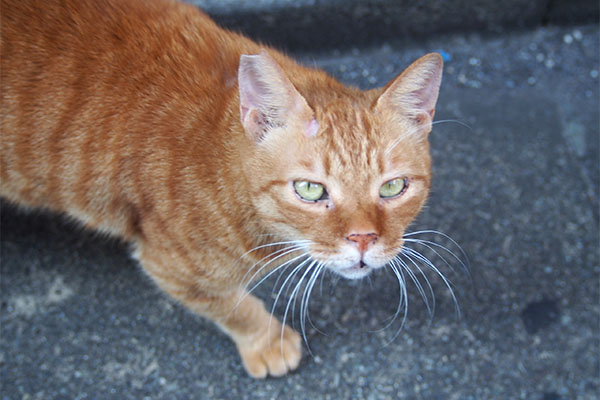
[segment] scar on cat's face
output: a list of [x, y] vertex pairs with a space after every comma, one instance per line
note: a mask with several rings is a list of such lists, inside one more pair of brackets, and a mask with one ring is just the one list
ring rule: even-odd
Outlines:
[[[246, 76], [240, 75], [241, 83], [255, 92], [247, 93], [246, 104], [242, 94], [242, 121], [247, 129], [265, 129], [264, 120], [279, 119], [279, 123], [260, 133], [257, 145], [257, 162], [252, 166], [261, 170], [256, 179], [261, 181], [261, 192], [257, 193], [257, 209], [264, 210], [264, 218], [272, 224], [271, 228], [287, 237], [308, 241], [304, 245], [312, 258], [347, 278], [359, 278], [385, 265], [399, 253], [403, 244], [402, 236], [406, 228], [420, 210], [427, 196], [430, 176], [430, 159], [427, 138], [433, 115], [430, 96], [437, 96], [438, 76], [432, 71], [428, 76], [427, 68], [434, 70], [438, 61], [435, 57], [418, 74], [425, 75], [423, 88], [412, 89], [419, 76], [400, 76], [381, 92], [361, 92], [348, 90], [345, 97], [338, 91], [334, 99], [312, 93], [308, 102], [269, 57], [262, 54], [251, 60], [257, 64], [241, 66], [253, 70], [251, 82], [243, 82]], [[276, 79], [262, 78], [261, 68], [267, 70]], [[248, 120], [249, 113], [256, 113], [252, 118], [261, 124]], [[316, 132], [307, 133], [306, 126], [311, 126]]]

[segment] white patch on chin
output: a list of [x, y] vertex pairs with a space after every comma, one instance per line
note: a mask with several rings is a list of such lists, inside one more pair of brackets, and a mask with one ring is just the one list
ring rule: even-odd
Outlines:
[[375, 246], [366, 252], [362, 260], [360, 252], [354, 246], [344, 246], [338, 255], [328, 260], [327, 264], [329, 269], [348, 279], [361, 279], [369, 274], [374, 270], [386, 264], [381, 261], [380, 249], [379, 246]]
[[360, 262], [352, 266], [344, 268], [340, 268], [334, 269], [334, 271], [345, 278], [354, 280], [363, 278], [372, 272], [373, 268], [361, 262]]

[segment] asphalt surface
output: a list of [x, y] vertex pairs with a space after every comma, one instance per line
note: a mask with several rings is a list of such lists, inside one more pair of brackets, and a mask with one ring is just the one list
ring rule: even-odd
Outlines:
[[356, 46], [379, 44], [384, 40], [393, 40], [404, 37], [422, 37], [453, 32], [464, 32], [469, 31], [502, 33], [509, 29], [518, 29], [536, 27], [542, 24], [595, 23], [600, 19], [600, 2], [592, 0], [551, 1], [547, 0], [456, 0], [449, 1], [431, 0], [211, 0], [184, 0], [199, 6], [221, 24], [281, 48], [313, 51], [317, 48], [347, 47], [350, 43]]
[[[472, 280], [451, 256], [445, 256], [454, 272], [430, 251], [422, 249], [452, 279], [463, 317], [457, 319], [452, 298], [441, 280], [429, 274], [438, 303], [432, 319], [413, 284], [409, 292], [409, 314], [401, 332], [399, 320], [380, 332], [398, 306], [398, 286], [392, 274], [383, 272], [356, 284], [327, 275], [311, 299], [310, 316], [322, 334], [310, 327], [307, 335], [314, 356], [306, 354], [298, 371], [284, 378], [256, 381], [246, 376], [232, 342], [210, 323], [191, 314], [159, 292], [128, 255], [124, 244], [82, 231], [76, 224], [56, 216], [19, 211], [4, 203], [1, 215], [0, 393], [2, 399], [537, 399], [596, 399], [600, 390], [599, 189], [599, 32], [596, 24], [484, 36], [476, 34], [445, 36], [417, 42], [389, 42], [370, 47], [296, 55], [304, 62], [321, 66], [344, 82], [366, 88], [383, 85], [418, 56], [433, 50], [443, 51], [447, 59], [436, 121], [458, 120], [436, 124], [431, 135], [435, 177], [431, 199], [412, 230], [433, 229], [448, 233], [469, 255]], [[272, 304], [274, 280], [261, 287], [260, 295]], [[429, 236], [460, 255], [456, 246], [440, 237]]]

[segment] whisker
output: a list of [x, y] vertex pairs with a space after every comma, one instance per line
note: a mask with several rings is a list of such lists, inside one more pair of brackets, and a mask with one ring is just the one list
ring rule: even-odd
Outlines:
[[457, 247], [464, 258], [466, 262], [466, 266], [464, 267], [468, 272], [470, 269], [470, 264], [469, 259], [466, 253], [460, 245], [453, 239], [448, 235], [442, 232], [435, 230], [420, 230], [422, 231], [417, 231], [409, 233], [406, 233], [403, 235], [403, 239], [406, 239], [406, 237], [422, 234], [433, 234], [441, 236], [450, 241], [453, 245]]
[[292, 240], [290, 241], [284, 241], [269, 243], [257, 246], [247, 251], [238, 258], [238, 259], [242, 258], [251, 253], [255, 251], [263, 248], [277, 246], [287, 244], [294, 244], [309, 243], [312, 241], [308, 240]]
[[440, 120], [432, 122], [432, 126], [435, 125], [442, 123], [455, 123], [463, 126], [467, 128], [472, 132], [474, 131], [472, 127], [466, 123], [459, 120], [451, 119], [447, 119], [449, 120]]
[[390, 266], [397, 278], [400, 288], [400, 294], [399, 303], [396, 312], [394, 316], [386, 328], [390, 326], [399, 316], [403, 305], [404, 310], [401, 323], [399, 328], [392, 338], [383, 346], [386, 346], [392, 343], [400, 333], [405, 325], [408, 313], [408, 294], [406, 285], [406, 281], [401, 269], [397, 267], [396, 263], [391, 263]]
[[[274, 315], [276, 306], [281, 295], [284, 289], [287, 284], [302, 268], [306, 264], [312, 259], [309, 257], [296, 266], [283, 282], [278, 292], [271, 309], [269, 324], [268, 328], [268, 332], [270, 332], [271, 324], [273, 316]], [[285, 324], [285, 318], [281, 323]], [[312, 265], [316, 262], [314, 261], [309, 265]]]
[[[321, 271], [323, 270], [324, 266], [323, 264], [319, 263], [313, 272], [306, 285], [301, 299], [300, 316], [301, 331], [308, 350], [309, 354], [313, 355], [306, 335], [305, 322], [307, 315], [310, 322], [309, 310], [308, 312], [310, 296], [313, 287]], [[316, 330], [320, 332], [315, 326], [311, 323], [311, 324]]]
[[[446, 234], [442, 232], [434, 230], [424, 230], [403, 235], [403, 239], [406, 241], [412, 241], [428, 248], [444, 261], [454, 273], [454, 270], [445, 259], [443, 256], [426, 244], [428, 244], [441, 249], [450, 254], [460, 265], [465, 273], [466, 272], [472, 287], [474, 286], [473, 276], [471, 270], [470, 261], [466, 253], [460, 245], [456, 241]], [[446, 239], [458, 249], [461, 255], [461, 258], [448, 248], [438, 243], [433, 241], [414, 238], [414, 239], [407, 238], [407, 236], [413, 236], [420, 234], [433, 234], [438, 235]]]
[[412, 130], [399, 136], [386, 150], [384, 154], [387, 156], [401, 141], [410, 136], [419, 130], [421, 128], [413, 128]]
[[[324, 263], [320, 263], [322, 267], [319, 271], [317, 275], [318, 275], [316, 279], [321, 278], [320, 283], [320, 295], [322, 295], [322, 287], [323, 277], [322, 273], [327, 270], [327, 264], [325, 261]], [[329, 336], [327, 334], [316, 327], [311, 318], [309, 313], [307, 313], [307, 318], [309, 322], [310, 325], [319, 333], [325, 336]], [[314, 282], [310, 289], [312, 292], [312, 287], [314, 286]], [[315, 278], [315, 282], [316, 284], [316, 280]], [[310, 292], [309, 295], [310, 297]]]
[[[292, 244], [294, 246], [299, 246], [311, 244], [311, 240], [293, 240], [291, 241], [284, 241], [269, 243], [257, 246], [249, 250], [244, 253], [239, 257], [238, 257], [234, 263], [234, 265], [238, 263], [241, 259], [253, 252], [264, 248], [284, 245], [288, 244]], [[256, 263], [259, 263], [266, 258], [267, 258], [271, 255], [268, 255]]]
[[292, 301], [296, 302], [295, 301], [295, 297], [296, 297], [301, 286], [305, 278], [317, 263], [314, 259], [313, 262], [307, 267], [305, 272], [303, 273], [291, 294], [285, 309], [283, 318], [281, 334], [281, 351], [283, 356], [283, 340], [285, 323]]
[[427, 276], [419, 265], [411, 258], [402, 253], [402, 248], [397, 257], [405, 256], [419, 272], [424, 279], [428, 287], [430, 293], [432, 297], [431, 311], [430, 318], [430, 323], [432, 322], [436, 307], [436, 302], [435, 293], [431, 284]]
[[403, 305], [405, 305], [404, 297], [405, 289], [405, 281], [402, 275], [398, 272], [398, 267], [394, 259], [387, 265], [394, 276], [398, 280], [399, 288], [399, 298], [398, 305], [394, 314], [390, 317], [390, 321], [384, 326], [371, 332], [380, 332], [390, 327], [400, 314]]
[[[410, 136], [419, 130], [419, 128], [415, 128], [410, 131], [399, 136], [385, 151], [385, 155], [388, 155], [401, 141]], [[443, 123], [448, 123], [452, 122], [463, 126], [467, 128], [473, 133], [473, 128], [467, 124], [461, 121], [457, 120], [453, 120], [449, 119], [450, 120], [441, 120], [432, 122], [431, 126]]]
[[[275, 290], [280, 280], [284, 274], [285, 269], [277, 278], [273, 286], [273, 290]], [[309, 259], [310, 257], [310, 256], [309, 252], [306, 252], [302, 254], [308, 256]], [[288, 267], [292, 265], [291, 263]], [[293, 259], [296, 260], [296, 259], [297, 258]], [[287, 270], [287, 267], [286, 268]], [[286, 293], [287, 295], [287, 292]]]
[[[272, 275], [283, 268], [283, 272], [297, 260], [303, 257], [307, 256], [307, 253], [303, 253], [303, 254], [285, 262], [282, 264], [276, 267], [265, 276], [258, 282], [249, 290], [240, 290], [241, 294], [240, 297], [232, 309], [234, 312], [240, 304], [261, 284]], [[247, 284], [249, 285], [251, 281]]]
[[404, 261], [399, 256], [395, 259], [400, 266], [408, 275], [417, 288], [418, 291], [422, 297], [427, 309], [431, 319], [433, 317], [432, 310], [430, 306], [428, 297], [426, 295], [425, 291], [418, 278], [412, 271]]
[[[271, 271], [262, 278], [249, 290], [248, 289], [248, 294], [252, 293], [256, 288], [271, 276], [275, 273], [277, 272], [285, 266], [284, 270], [290, 267], [296, 261], [302, 258], [303, 257], [309, 257], [307, 252], [306, 252], [302, 254], [293, 258], [278, 266]], [[284, 272], [283, 270], [282, 273]]]
[[[322, 275], [319, 286], [319, 293], [321, 297], [323, 294], [323, 282], [324, 280]], [[324, 266], [326, 265], [325, 263]]]
[[416, 243], [424, 246], [428, 248], [441, 258], [444, 259], [437, 251], [428, 245], [430, 245], [439, 248], [443, 250], [453, 257], [461, 266], [466, 273], [470, 275], [470, 270], [469, 266], [464, 263], [462, 259], [457, 256], [456, 254], [446, 247], [438, 243], [432, 241], [419, 239], [407, 238], [402, 239], [405, 241]]
[[[259, 275], [261, 271], [273, 262], [280, 258], [285, 256], [293, 252], [298, 251], [304, 249], [304, 245], [297, 245], [293, 246], [290, 246], [276, 251], [264, 257], [251, 266], [241, 279], [243, 283], [247, 276], [255, 267], [268, 258], [273, 256], [279, 253], [282, 253], [273, 258], [263, 265], [256, 271], [254, 273], [243, 287], [245, 288]], [[241, 288], [241, 282], [240, 285]]]
[[[444, 247], [436, 243], [424, 240], [405, 238], [407, 239], [404, 239], [405, 242], [414, 243], [422, 246], [425, 247], [431, 251], [442, 260], [447, 267], [454, 273], [456, 274], [456, 271], [441, 254], [437, 251], [431, 246], [428, 244], [436, 245], [440, 247]], [[455, 258], [457, 258], [455, 255], [448, 250]], [[461, 260], [459, 259], [457, 260], [463, 265]]]
[[459, 319], [461, 314], [459, 305], [456, 297], [452, 287], [451, 281], [445, 277], [445, 276], [428, 258], [424, 256], [419, 252], [413, 249], [409, 248], [405, 246], [402, 250], [405, 256], [409, 257], [413, 257], [431, 269], [441, 278], [448, 289], [455, 304], [457, 315]]

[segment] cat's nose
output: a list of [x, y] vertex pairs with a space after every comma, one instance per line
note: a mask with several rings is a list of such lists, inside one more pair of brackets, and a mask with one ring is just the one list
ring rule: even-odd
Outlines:
[[346, 240], [353, 242], [357, 245], [359, 252], [363, 253], [367, 250], [369, 245], [376, 242], [379, 236], [373, 232], [371, 233], [361, 233], [351, 234], [346, 237]]

